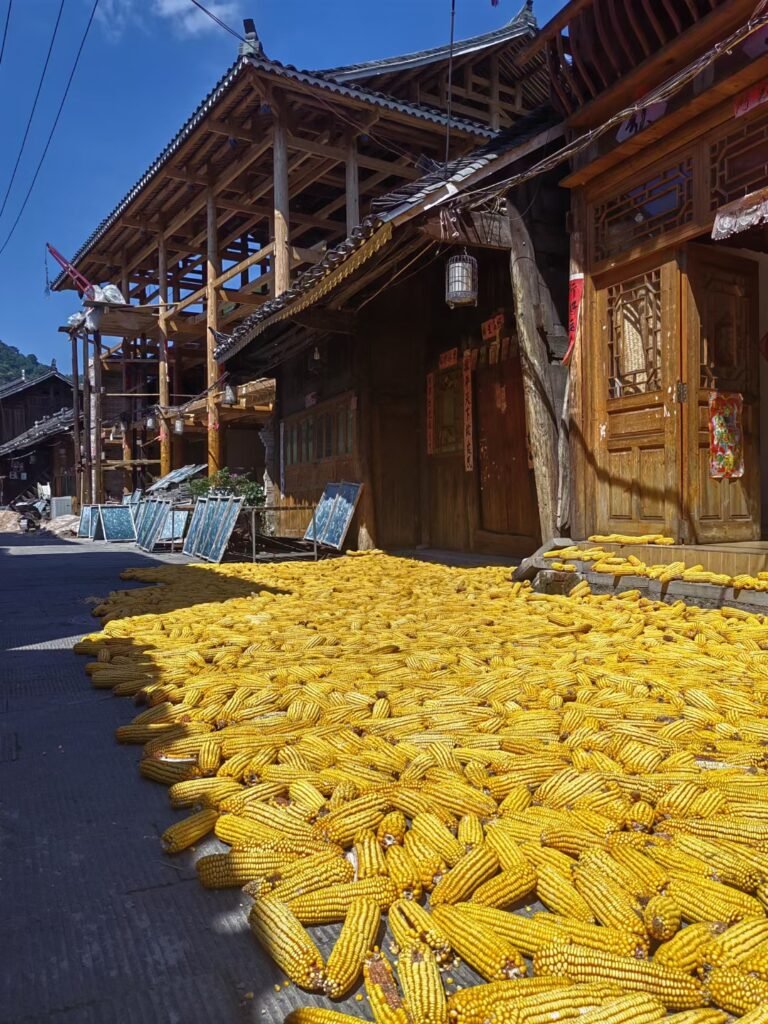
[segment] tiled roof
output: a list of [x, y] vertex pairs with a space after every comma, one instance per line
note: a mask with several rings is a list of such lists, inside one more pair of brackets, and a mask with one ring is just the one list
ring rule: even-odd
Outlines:
[[462, 184], [471, 176], [487, 167], [491, 174], [493, 162], [558, 123], [555, 114], [549, 108], [532, 112], [512, 127], [501, 132], [485, 145], [443, 167], [437, 168], [416, 181], [408, 183], [372, 202], [373, 213], [364, 219], [343, 242], [327, 251], [320, 262], [303, 272], [286, 292], [262, 305], [238, 324], [229, 337], [222, 337], [215, 351], [217, 361], [225, 361], [246, 346], [259, 331], [261, 324], [293, 303], [350, 259], [380, 228], [428, 199], [430, 195], [446, 189], [453, 195], [461, 191]]
[[32, 377], [21, 377], [0, 386], [0, 400], [11, 396], [25, 390], [30, 387], [38, 385], [54, 377], [62, 381], [71, 387], [73, 383], [63, 375], [57, 369], [50, 369], [42, 374]]
[[74, 413], [72, 408], [64, 408], [58, 412], [40, 421], [36, 425], [0, 446], [0, 457], [5, 457], [24, 450], [34, 448], [44, 441], [72, 430], [74, 422]]
[[[447, 44], [441, 46], [398, 56], [337, 67], [323, 70], [323, 74], [332, 77], [338, 81], [361, 81], [377, 75], [394, 73], [426, 65], [448, 58], [451, 49]], [[454, 43], [453, 52], [454, 59], [475, 52], [519, 39], [526, 40], [532, 36], [537, 29], [537, 22], [532, 10], [531, 0], [527, 0], [519, 13], [506, 24], [498, 29]]]
[[[248, 67], [252, 67], [265, 74], [318, 88], [333, 95], [365, 101], [372, 106], [408, 114], [418, 119], [441, 125], [447, 125], [447, 115], [430, 107], [405, 102], [358, 85], [344, 85], [323, 72], [303, 71], [260, 56], [245, 54], [238, 58], [140, 178], [111, 212], [96, 228], [72, 257], [71, 262], [76, 265], [108, 230], [178, 150]], [[480, 138], [491, 138], [494, 133], [484, 124], [455, 116], [450, 120], [453, 127], [463, 127], [467, 132]], [[61, 272], [51, 287], [58, 289], [67, 278], [67, 273]]]

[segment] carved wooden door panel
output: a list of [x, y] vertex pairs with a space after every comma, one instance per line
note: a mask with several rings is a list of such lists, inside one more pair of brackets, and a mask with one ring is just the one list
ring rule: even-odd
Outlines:
[[[683, 307], [684, 379], [687, 391], [683, 437], [684, 536], [689, 543], [750, 540], [760, 537], [758, 284], [758, 263], [706, 245], [689, 245], [684, 256]], [[710, 473], [709, 397], [714, 391], [742, 395], [742, 425], [744, 466], [741, 478], [713, 479]]]
[[680, 408], [675, 399], [680, 370], [679, 321], [679, 271], [676, 259], [662, 263], [650, 262], [616, 275], [596, 293], [596, 318], [592, 325], [596, 363], [586, 399], [592, 401], [596, 491], [596, 523], [600, 533], [646, 534], [660, 532], [678, 538], [680, 518], [679, 503], [681, 477], [679, 443]]

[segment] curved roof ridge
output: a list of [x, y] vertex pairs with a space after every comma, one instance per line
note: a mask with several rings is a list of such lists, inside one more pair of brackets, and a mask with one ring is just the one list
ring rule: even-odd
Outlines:
[[[429, 64], [448, 56], [450, 48], [449, 44], [442, 45], [411, 53], [324, 69], [317, 72], [340, 81], [362, 79], [379, 74], [389, 73]], [[499, 28], [454, 43], [453, 52], [455, 58], [534, 33], [538, 30], [538, 23], [533, 11], [532, 0], [525, 0], [523, 7], [511, 20]]]

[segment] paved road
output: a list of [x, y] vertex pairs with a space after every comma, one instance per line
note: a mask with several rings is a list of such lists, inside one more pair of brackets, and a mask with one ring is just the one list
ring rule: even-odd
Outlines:
[[[280, 1021], [290, 1007], [313, 1001], [292, 986], [274, 995], [281, 978], [250, 937], [239, 891], [205, 892], [195, 879], [191, 856], [164, 857], [157, 838], [178, 812], [170, 811], [165, 788], [141, 779], [136, 770], [138, 748], [117, 746], [112, 731], [136, 714], [131, 703], [91, 689], [80, 658], [70, 652], [74, 642], [96, 625], [85, 599], [125, 585], [117, 577], [121, 569], [158, 561], [132, 548], [0, 534], [0, 991], [0, 1024], [179, 1024]], [[361, 1003], [350, 1002], [338, 1009], [360, 1014]]]

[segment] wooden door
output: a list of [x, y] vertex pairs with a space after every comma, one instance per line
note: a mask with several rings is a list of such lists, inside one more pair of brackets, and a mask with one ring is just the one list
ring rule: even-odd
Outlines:
[[373, 490], [376, 506], [377, 545], [387, 548], [414, 548], [419, 541], [420, 512], [419, 505], [419, 483], [418, 412], [414, 400], [407, 397], [381, 396], [372, 410], [374, 419], [373, 454], [374, 479]]
[[[739, 541], [760, 538], [758, 282], [758, 263], [706, 245], [689, 245], [684, 256], [683, 317], [684, 382], [687, 392], [685, 408], [683, 479], [685, 539], [692, 543]], [[739, 393], [743, 398], [744, 476], [733, 479], [713, 479], [710, 474], [709, 398], [712, 391]]]
[[510, 346], [505, 358], [499, 358], [494, 365], [487, 364], [476, 371], [476, 412], [480, 502], [480, 528], [486, 531], [530, 539], [539, 538], [539, 525], [534, 476], [528, 458], [525, 412], [520, 361], [516, 347]]
[[601, 533], [643, 534], [662, 533], [677, 538], [679, 533], [680, 454], [679, 449], [679, 410], [675, 391], [680, 372], [679, 319], [679, 271], [676, 259], [662, 263], [650, 262], [615, 276], [596, 292], [595, 317], [592, 324], [594, 362], [592, 373], [585, 383], [585, 402], [591, 407], [597, 530]]

